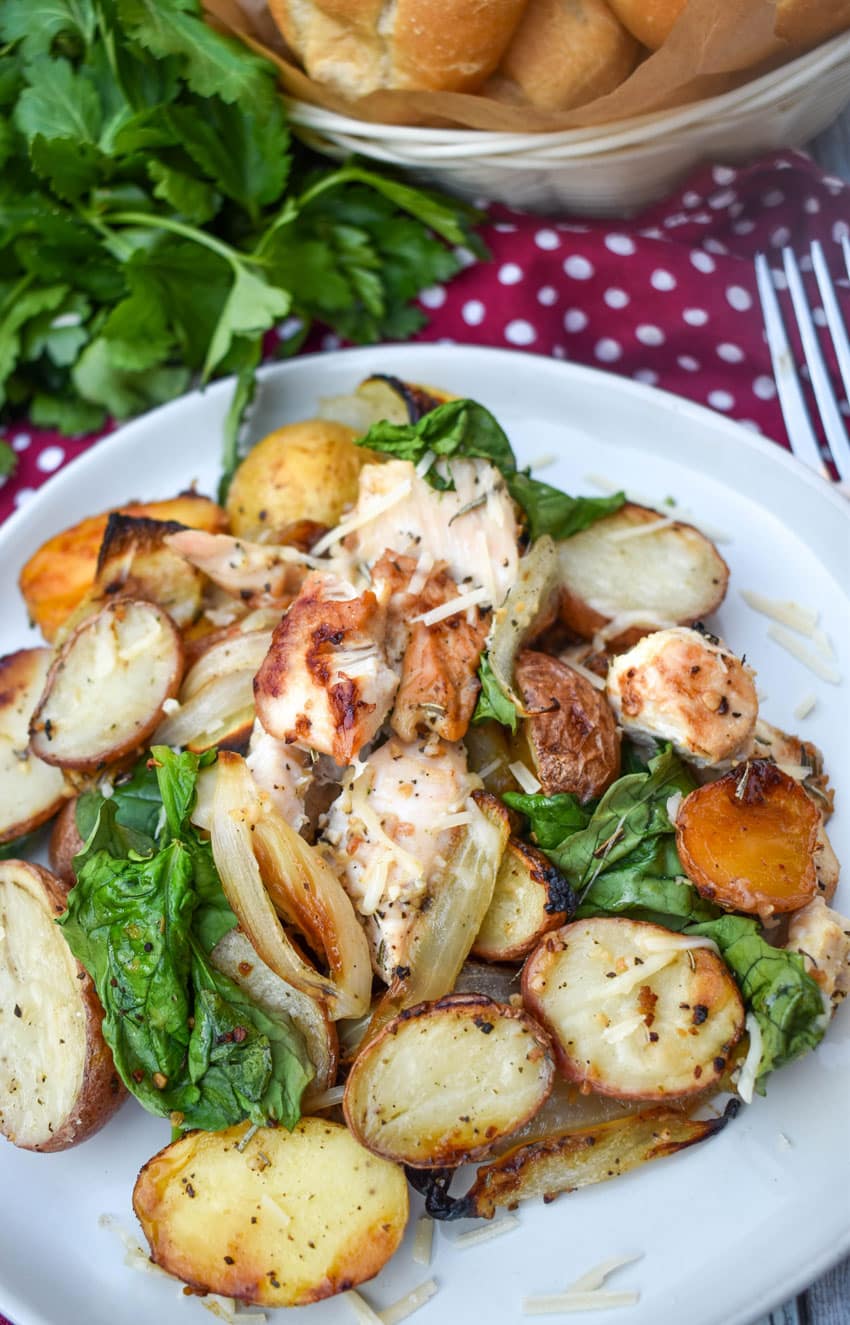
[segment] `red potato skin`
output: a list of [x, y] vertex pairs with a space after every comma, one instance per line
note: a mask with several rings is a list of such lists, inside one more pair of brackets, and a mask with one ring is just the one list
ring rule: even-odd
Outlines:
[[[53, 754], [41, 716], [49, 699], [55, 679], [65, 665], [67, 656], [79, 634], [89, 626], [94, 618], [88, 618], [79, 625], [65, 642], [57, 654], [48, 674], [44, 691], [33, 714], [30, 725], [30, 748], [43, 762], [85, 773], [98, 773], [108, 766], [133, 756], [141, 751], [164, 717], [163, 705], [166, 700], [177, 696], [185, 669], [185, 655], [181, 634], [172, 620], [164, 610], [146, 601], [144, 605], [158, 613], [165, 628], [171, 632], [175, 648], [175, 665], [169, 685], [160, 705], [144, 726], [136, 729], [131, 740], [122, 742], [99, 753], [96, 757], [75, 759], [72, 763]], [[116, 599], [109, 605], [113, 610], [126, 600]]]
[[620, 738], [614, 715], [603, 692], [599, 692], [583, 677], [564, 663], [546, 654], [527, 650], [519, 655], [516, 667], [516, 684], [529, 711], [542, 710], [525, 720], [524, 730], [534, 768], [547, 796], [565, 792], [576, 795], [583, 802], [601, 796], [618, 776], [620, 769]]
[[[0, 659], [0, 706], [13, 705], [18, 697], [26, 693], [31, 683], [31, 674], [30, 670], [36, 655], [49, 652], [45, 648], [19, 650]], [[4, 831], [0, 830], [0, 845], [6, 842], [11, 842], [32, 832], [50, 820], [60, 808], [67, 793], [63, 792], [54, 802], [29, 819], [15, 824]]]
[[76, 823], [76, 813], [77, 797], [67, 801], [56, 818], [52, 830], [48, 849], [50, 866], [53, 873], [68, 891], [76, 882], [72, 864], [74, 856], [82, 849], [83, 841], [79, 834]]
[[[19, 1146], [41, 1153], [53, 1153], [79, 1145], [100, 1130], [110, 1119], [127, 1097], [127, 1091], [115, 1068], [111, 1052], [102, 1035], [103, 1009], [91, 978], [78, 962], [79, 989], [86, 1023], [86, 1052], [81, 1091], [68, 1118], [48, 1141], [35, 1146]], [[48, 909], [57, 917], [65, 912], [69, 886], [49, 871], [31, 862], [14, 861], [9, 863], [23, 866], [37, 874]]]

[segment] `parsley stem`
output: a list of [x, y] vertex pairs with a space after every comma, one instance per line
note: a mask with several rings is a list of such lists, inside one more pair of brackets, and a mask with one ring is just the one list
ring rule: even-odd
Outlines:
[[259, 260], [250, 255], [241, 253], [222, 241], [207, 233], [196, 228], [154, 213], [136, 212], [107, 213], [106, 219], [113, 225], [135, 225], [164, 230], [178, 235], [211, 250], [226, 260], [236, 274], [244, 263], [260, 265]]

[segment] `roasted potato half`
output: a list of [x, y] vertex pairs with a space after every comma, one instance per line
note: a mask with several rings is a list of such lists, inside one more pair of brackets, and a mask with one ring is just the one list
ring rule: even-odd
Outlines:
[[161, 606], [181, 628], [187, 626], [200, 614], [204, 590], [204, 577], [198, 569], [173, 550], [166, 541], [167, 536], [183, 531], [187, 527], [176, 522], [112, 513], [109, 517], [99, 553], [94, 592], [105, 598], [120, 593], [125, 596], [149, 600]]
[[67, 639], [51, 666], [42, 696], [30, 722], [30, 747], [37, 756], [56, 766], [91, 772], [119, 760], [142, 747], [161, 720], [164, 702], [177, 694], [183, 670], [183, 652], [181, 638], [169, 616], [153, 603], [129, 599], [114, 599], [96, 615], [84, 621]]
[[671, 742], [684, 758], [700, 766], [718, 766], [741, 754], [750, 742], [759, 712], [753, 671], [716, 637], [683, 627], [654, 632], [614, 660], [610, 666], [607, 681], [607, 696], [626, 734]]
[[527, 962], [523, 974], [523, 997], [526, 1007], [552, 1034], [561, 1071], [567, 1079], [607, 1095], [628, 1099], [662, 1100], [697, 1094], [721, 1079], [731, 1050], [743, 1034], [745, 1011], [736, 985], [724, 962], [701, 940], [688, 940], [652, 924], [620, 918], [596, 918], [575, 922], [546, 937]]
[[248, 1125], [240, 1124], [221, 1132], [193, 1131], [160, 1151], [143, 1167], [134, 1187], [133, 1204], [156, 1264], [201, 1293], [212, 1292], [267, 1307], [305, 1305], [348, 1290], [376, 1275], [400, 1244], [408, 1217], [408, 1188], [402, 1168], [367, 1152], [343, 1125], [305, 1116], [290, 1133], [283, 1128], [259, 1130], [242, 1149]]
[[126, 1096], [101, 1032], [103, 1011], [91, 979], [74, 958], [55, 919], [65, 911], [65, 889], [48, 870], [21, 860], [0, 861], [0, 1126], [0, 1132], [21, 1149], [56, 1152], [81, 1143], [105, 1124]]
[[286, 425], [272, 432], [252, 448], [235, 473], [227, 499], [227, 509], [232, 531], [236, 536], [254, 539], [274, 537], [275, 532], [295, 522], [307, 519], [332, 528], [338, 523], [345, 507], [357, 499], [360, 468], [378, 459], [374, 453], [355, 445], [357, 432], [344, 424], [327, 419], [313, 419]]
[[77, 827], [76, 819], [77, 797], [66, 801], [56, 818], [52, 827], [49, 845], [49, 861], [51, 869], [67, 890], [76, 883], [73, 867], [73, 857], [77, 855], [84, 845]]
[[347, 425], [362, 436], [375, 422], [386, 421], [395, 424], [416, 423], [423, 415], [452, 398], [449, 394], [435, 388], [409, 383], [391, 375], [375, 374], [361, 382], [352, 394], [326, 398], [321, 402], [320, 413], [323, 418], [334, 419]]
[[510, 962], [519, 960], [532, 950], [546, 933], [563, 925], [574, 913], [576, 899], [568, 882], [541, 851], [512, 837], [503, 855], [491, 903], [471, 951], [472, 956], [489, 962]]
[[820, 813], [801, 785], [768, 760], [752, 760], [694, 791], [682, 801], [676, 821], [678, 851], [685, 871], [702, 896], [728, 909], [756, 915], [767, 921], [775, 914], [793, 912], [811, 901], [817, 890], [816, 858], [822, 827]]
[[360, 1142], [373, 1152], [417, 1168], [453, 1167], [485, 1155], [496, 1141], [520, 1127], [539, 1109], [551, 1091], [556, 1066], [547, 1034], [523, 1011], [476, 994], [452, 994], [433, 1003], [422, 1003], [391, 1020], [357, 1057], [347, 1081], [343, 1107], [347, 1123]]
[[[110, 512], [105, 512], [90, 517], [55, 535], [38, 549], [21, 570], [19, 584], [30, 617], [48, 641], [53, 642], [60, 627], [77, 607], [93, 586], [100, 552]], [[146, 503], [128, 503], [119, 509], [125, 515], [161, 521], [174, 521], [182, 525], [215, 533], [226, 528], [226, 518], [222, 509], [208, 498], [189, 492], [169, 500]]]
[[246, 935], [238, 929], [233, 929], [220, 940], [211, 954], [211, 963], [242, 988], [252, 1000], [272, 1017], [284, 1012], [303, 1035], [308, 1056], [315, 1070], [315, 1076], [310, 1085], [310, 1094], [319, 1094], [335, 1083], [337, 1070], [338, 1042], [335, 1028], [322, 1004], [280, 978], [259, 957]]
[[560, 613], [563, 623], [582, 638], [592, 639], [599, 632], [613, 631], [607, 643], [614, 649], [628, 648], [656, 627], [698, 622], [717, 609], [725, 597], [730, 570], [712, 542], [692, 526], [666, 518], [654, 510], [629, 502], [620, 509], [558, 545], [562, 582]]
[[618, 776], [620, 769], [620, 740], [614, 715], [604, 693], [566, 664], [546, 654], [527, 650], [518, 656], [515, 671], [516, 686], [530, 715], [522, 721], [516, 747], [518, 756], [529, 764], [539, 781], [545, 794], [572, 793], [583, 802], [601, 796]]
[[43, 824], [60, 809], [68, 792], [64, 775], [60, 770], [44, 762], [28, 749], [30, 718], [42, 694], [51, 663], [51, 650], [42, 648], [21, 650], [0, 659], [0, 843], [13, 841]]

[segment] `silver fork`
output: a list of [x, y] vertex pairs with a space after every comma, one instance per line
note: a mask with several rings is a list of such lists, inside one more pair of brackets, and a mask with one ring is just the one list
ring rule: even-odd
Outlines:
[[[808, 411], [783, 320], [769, 264], [765, 256], [759, 253], [755, 261], [757, 281], [777, 389], [792, 451], [803, 462], [828, 479], [829, 475]], [[850, 441], [825, 361], [798, 263], [792, 249], [786, 246], [782, 251], [784, 270], [818, 409], [833, 461], [844, 485], [850, 480]], [[850, 402], [850, 343], [821, 244], [814, 240], [810, 249], [812, 265], [820, 292], [824, 313], [836, 353], [846, 398]], [[846, 236], [842, 240], [843, 257], [850, 278], [850, 242]]]

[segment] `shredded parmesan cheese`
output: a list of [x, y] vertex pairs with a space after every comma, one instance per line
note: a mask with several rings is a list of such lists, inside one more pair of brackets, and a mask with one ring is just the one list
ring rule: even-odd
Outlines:
[[666, 812], [671, 823], [675, 826], [683, 799], [683, 795], [681, 791], [676, 791], [667, 798], [666, 805]]
[[620, 530], [616, 530], [607, 535], [612, 543], [620, 543], [647, 536], [657, 533], [662, 529], [670, 526], [675, 522], [673, 517], [667, 516], [660, 516], [656, 521], [646, 522]]
[[778, 768], [796, 781], [801, 782], [810, 776], [813, 771], [811, 767], [803, 764], [777, 761]]
[[520, 1221], [516, 1216], [509, 1215], [482, 1228], [476, 1228], [458, 1235], [454, 1240], [454, 1246], [468, 1248], [498, 1237], [519, 1227]]
[[431, 552], [425, 550], [420, 556], [415, 570], [409, 582], [406, 592], [413, 597], [418, 596], [426, 585], [429, 575], [435, 564], [435, 560]]
[[535, 459], [531, 461], [529, 467], [533, 470], [538, 471], [542, 469], [548, 468], [556, 464], [558, 460], [558, 456], [550, 452], [542, 454]]
[[447, 830], [457, 827], [467, 826], [473, 822], [473, 813], [469, 810], [464, 810], [454, 814], [448, 814], [441, 818], [436, 826], [437, 830], [441, 832]]
[[427, 1216], [422, 1216], [417, 1222], [412, 1251], [412, 1257], [415, 1262], [425, 1267], [430, 1266], [432, 1257], [433, 1245], [434, 1221]]
[[360, 1325], [382, 1325], [382, 1317], [376, 1313], [364, 1298], [354, 1290], [350, 1290], [343, 1295]]
[[478, 775], [483, 781], [494, 772], [503, 765], [503, 759], [498, 757], [490, 761], [482, 768], [478, 771]]
[[563, 660], [566, 664], [586, 680], [596, 689], [600, 691], [604, 691], [606, 687], [606, 680], [602, 677], [585, 666], [577, 660], [572, 659], [565, 656]]
[[738, 1094], [743, 1101], [748, 1104], [752, 1102], [753, 1095], [763, 1048], [761, 1028], [753, 1013], [747, 1013], [745, 1021], [745, 1028], [749, 1036], [749, 1048], [745, 1061], [741, 1067], [736, 1087]]
[[774, 600], [754, 591], [742, 589], [740, 595], [753, 610], [810, 638], [813, 634], [817, 625], [819, 613], [805, 608], [792, 600]]
[[416, 1311], [435, 1295], [438, 1289], [436, 1281], [432, 1279], [419, 1285], [406, 1295], [379, 1313], [382, 1325], [398, 1325]]
[[835, 685], [841, 684], [842, 679], [841, 672], [819, 654], [805, 647], [791, 632], [781, 625], [772, 624], [767, 631], [767, 635], [823, 681]]
[[817, 700], [816, 696], [810, 692], [803, 697], [796, 706], [794, 710], [794, 717], [799, 720], [806, 718], [816, 706]]
[[180, 701], [174, 697], [170, 697], [165, 700], [162, 705], [163, 712], [169, 716], [179, 711], [181, 707]]
[[417, 478], [422, 478], [427, 474], [435, 459], [435, 453], [430, 449], [425, 451], [420, 460], [415, 467], [415, 473]]
[[489, 591], [483, 587], [479, 587], [455, 598], [412, 619], [412, 623], [422, 622], [426, 627], [430, 627], [440, 622], [464, 611], [468, 608], [478, 606], [485, 602], [492, 601]]
[[513, 761], [508, 766], [509, 770], [526, 794], [535, 794], [541, 791], [541, 784], [538, 779], [534, 776], [525, 764], [520, 761]]
[[343, 521], [317, 541], [312, 550], [312, 556], [317, 557], [351, 533], [359, 529], [385, 513], [410, 494], [413, 481], [409, 478], [404, 480], [388, 493], [371, 504], [368, 509]]
[[312, 1111], [318, 1111], [331, 1108], [341, 1103], [344, 1097], [345, 1085], [337, 1085], [329, 1088], [313, 1097], [308, 1095], [305, 1101], [305, 1109]]
[[624, 1256], [610, 1258], [593, 1267], [568, 1286], [567, 1292], [593, 1291], [601, 1287], [610, 1276], [618, 1270], [643, 1259], [643, 1253], [637, 1253]]
[[671, 933], [667, 934], [645, 934], [641, 936], [641, 946], [648, 952], [662, 953], [703, 949], [708, 949], [719, 955], [719, 950], [715, 942], [707, 937], [693, 937]]
[[609, 1309], [636, 1305], [640, 1299], [637, 1291], [625, 1291], [617, 1293], [601, 1291], [571, 1292], [523, 1299], [522, 1311], [526, 1315], [560, 1314]]
[[[594, 637], [593, 643], [594, 649], [602, 649], [605, 643], [633, 626], [644, 626], [652, 630], [661, 630], [673, 627], [676, 623], [670, 620], [654, 619], [644, 610], [627, 610], [617, 614], [601, 627]], [[589, 606], [594, 607], [593, 601]]]
[[605, 1028], [601, 1033], [601, 1038], [607, 1043], [612, 1044], [617, 1043], [627, 1038], [642, 1026], [645, 1026], [644, 1014], [637, 1013]]

